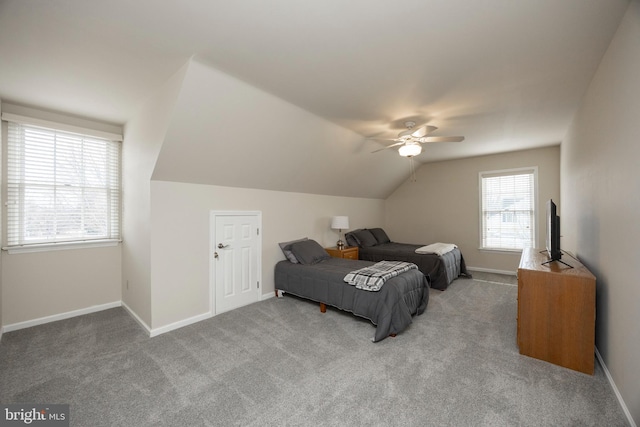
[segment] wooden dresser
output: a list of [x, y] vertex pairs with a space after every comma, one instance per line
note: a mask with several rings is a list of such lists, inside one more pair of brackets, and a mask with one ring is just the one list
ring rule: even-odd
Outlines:
[[595, 335], [595, 277], [583, 264], [568, 255], [562, 256], [562, 261], [572, 266], [571, 268], [557, 261], [543, 265], [547, 258], [546, 252], [541, 254], [539, 249], [528, 248], [523, 251], [518, 271], [517, 330], [517, 343], [521, 354], [539, 359], [588, 374], [593, 374], [594, 369]]
[[359, 256], [358, 247], [356, 246], [352, 246], [350, 247], [344, 247], [343, 249], [339, 249], [336, 247], [325, 248], [326, 252], [333, 257], [351, 259], [357, 260]]

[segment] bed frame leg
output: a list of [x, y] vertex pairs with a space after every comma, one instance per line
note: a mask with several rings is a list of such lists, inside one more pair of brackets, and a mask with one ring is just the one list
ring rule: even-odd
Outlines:
[[388, 336], [395, 338], [397, 335], [398, 334], [393, 333]]
[[326, 313], [326, 304], [322, 303], [320, 303], [320, 309], [321, 313]]

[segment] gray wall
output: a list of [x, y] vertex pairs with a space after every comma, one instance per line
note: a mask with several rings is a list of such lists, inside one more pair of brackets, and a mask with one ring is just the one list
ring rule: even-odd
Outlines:
[[387, 200], [385, 206], [385, 226], [391, 239], [397, 241], [421, 244], [437, 242], [455, 243], [459, 246], [465, 258], [467, 266], [479, 269], [515, 273], [520, 259], [520, 252], [503, 252], [480, 250], [479, 185], [479, 172], [538, 166], [538, 189], [537, 246], [544, 246], [545, 224], [545, 201], [550, 198], [559, 201], [560, 189], [560, 150], [557, 145], [546, 148], [424, 164], [418, 169], [415, 182], [409, 180], [397, 189]]
[[640, 253], [640, 223], [637, 218], [640, 207], [640, 44], [640, 2], [632, 1], [618, 31], [606, 53], [567, 135], [562, 144], [561, 178], [563, 246], [574, 251], [597, 277], [597, 314], [596, 345], [635, 423], [640, 424], [640, 371], [637, 364], [640, 359], [640, 286], [633, 272]]

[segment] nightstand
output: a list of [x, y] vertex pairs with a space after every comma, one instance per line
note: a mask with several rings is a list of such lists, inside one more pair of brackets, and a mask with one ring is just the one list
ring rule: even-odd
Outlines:
[[339, 249], [335, 247], [325, 248], [326, 252], [333, 257], [358, 260], [359, 254], [357, 246], [345, 247], [343, 249]]

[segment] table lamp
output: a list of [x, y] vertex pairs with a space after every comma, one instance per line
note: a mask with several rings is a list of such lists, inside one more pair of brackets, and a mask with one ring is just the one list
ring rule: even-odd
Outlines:
[[343, 229], [349, 229], [349, 220], [348, 216], [333, 216], [331, 224], [331, 228], [339, 230], [339, 239], [336, 245], [338, 249], [344, 249], [345, 245], [341, 238], [341, 233]]

